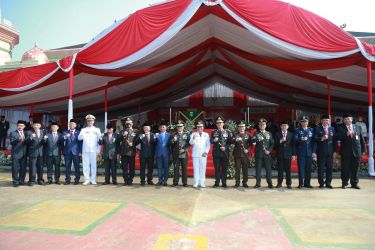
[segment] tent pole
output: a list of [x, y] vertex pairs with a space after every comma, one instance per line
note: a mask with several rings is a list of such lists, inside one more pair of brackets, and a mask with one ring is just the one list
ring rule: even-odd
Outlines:
[[73, 93], [74, 75], [74, 68], [71, 68], [70, 72], [69, 73], [69, 92], [68, 109], [68, 123], [69, 125], [70, 119], [73, 119]]
[[368, 89], [368, 100], [369, 104], [368, 109], [368, 122], [369, 126], [368, 130], [369, 146], [368, 169], [368, 172], [370, 176], [375, 176], [374, 166], [373, 151], [373, 121], [372, 100], [372, 68], [371, 61], [367, 60], [367, 69]]
[[169, 124], [172, 124], [172, 109], [170, 106], [170, 111], [169, 114], [170, 112]]
[[104, 126], [104, 131], [107, 132], [107, 126], [108, 120], [107, 116], [108, 108], [108, 89], [109, 88], [105, 87], [104, 98], [104, 124], [105, 128]]
[[328, 114], [330, 118], [331, 114], [331, 80], [329, 79], [327, 79], [327, 96], [328, 100], [327, 98], [328, 106], [327, 104], [328, 108]]
[[250, 122], [250, 108], [248, 105], [247, 110], [247, 120], [249, 124]]

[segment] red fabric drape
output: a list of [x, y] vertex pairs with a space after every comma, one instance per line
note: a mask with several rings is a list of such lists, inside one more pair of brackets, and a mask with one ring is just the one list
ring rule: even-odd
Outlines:
[[117, 27], [104, 37], [94, 44], [81, 52], [77, 55], [77, 59], [81, 62], [87, 64], [101, 64], [116, 61], [124, 58], [143, 48], [158, 37], [169, 28], [186, 9], [191, 2], [191, 0], [180, 0], [178, 1], [173, 1], [158, 5], [149, 7], [138, 11], [132, 14]]
[[264, 0], [224, 0], [224, 3], [234, 12], [249, 23], [261, 30], [271, 35], [284, 41], [301, 47], [319, 51], [334, 52], [340, 52], [353, 50], [358, 48], [355, 39], [347, 33], [343, 31], [338, 27], [327, 20], [322, 18], [311, 12], [284, 2], [273, 0], [268, 0], [266, 4]]
[[0, 73], [0, 88], [4, 88], [11, 89], [23, 87], [38, 81], [44, 77], [49, 74], [57, 68], [57, 63], [47, 63], [47, 64], [36, 66], [18, 69]]

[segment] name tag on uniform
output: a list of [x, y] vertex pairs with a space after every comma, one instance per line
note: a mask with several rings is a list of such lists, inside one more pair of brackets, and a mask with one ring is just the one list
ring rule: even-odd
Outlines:
[[359, 140], [359, 136], [357, 134], [356, 136], [356, 140]]

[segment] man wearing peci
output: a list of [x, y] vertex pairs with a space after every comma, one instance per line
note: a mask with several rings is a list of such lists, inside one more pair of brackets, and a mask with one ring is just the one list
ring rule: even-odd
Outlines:
[[76, 128], [77, 126], [77, 122], [75, 119], [71, 119], [69, 123], [69, 129], [63, 133], [64, 143], [64, 156], [66, 168], [66, 172], [65, 185], [69, 185], [71, 182], [71, 167], [73, 161], [74, 167], [74, 173], [75, 177], [74, 181], [74, 185], [78, 185], [80, 178], [80, 168], [79, 164], [80, 160], [79, 157], [81, 156], [82, 148], [82, 142], [78, 140], [79, 132]]

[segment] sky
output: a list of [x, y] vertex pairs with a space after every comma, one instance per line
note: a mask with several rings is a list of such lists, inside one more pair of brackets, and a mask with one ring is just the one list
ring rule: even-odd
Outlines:
[[[13, 60], [20, 60], [23, 53], [32, 48], [35, 42], [43, 49], [51, 49], [73, 45], [88, 42], [104, 29], [112, 24], [115, 20], [119, 20], [134, 12], [139, 9], [149, 6], [150, 4], [162, 2], [162, 0], [0, 0], [1, 16], [6, 19], [12, 22], [13, 27], [20, 32], [20, 42], [13, 51]], [[356, 31], [375, 32], [375, 17], [374, 13], [375, 5], [375, 0], [284, 0], [284, 2], [288, 2], [311, 11], [329, 20], [337, 25], [346, 24], [346, 30], [351, 31]]]

